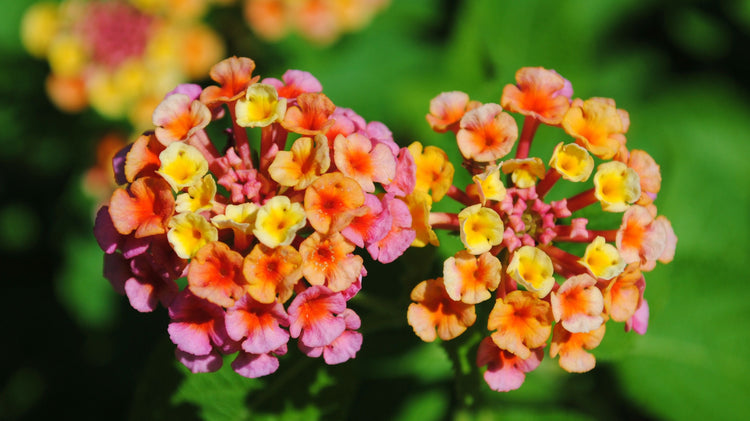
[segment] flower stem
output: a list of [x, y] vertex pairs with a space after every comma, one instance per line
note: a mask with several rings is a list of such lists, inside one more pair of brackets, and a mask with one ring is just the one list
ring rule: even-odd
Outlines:
[[579, 257], [556, 247], [551, 245], [545, 245], [541, 244], [536, 246], [546, 253], [552, 260], [555, 272], [565, 277], [586, 273], [587, 269], [579, 263], [578, 264]]
[[432, 212], [429, 214], [429, 218], [428, 222], [433, 229], [439, 229], [452, 230], [457, 231], [459, 228], [459, 223], [457, 214], [452, 213], [438, 212]]
[[567, 200], [567, 207], [571, 213], [586, 207], [598, 201], [594, 193], [595, 192], [594, 187], [578, 194], [575, 196]]
[[246, 168], [250, 169], [253, 168], [253, 164], [251, 156], [250, 146], [247, 132], [245, 128], [237, 124], [235, 105], [236, 101], [235, 101], [228, 104], [227, 105], [229, 109], [233, 127], [232, 131], [235, 142], [235, 148], [237, 149], [239, 157], [245, 162]]
[[451, 185], [446, 193], [446, 195], [450, 197], [454, 200], [466, 206], [470, 206], [476, 203], [467, 193], [453, 185]]
[[524, 120], [523, 127], [516, 153], [516, 159], [523, 159], [528, 157], [532, 141], [540, 122], [539, 120], [532, 116], [526, 116]]
[[538, 197], [543, 198], [549, 192], [554, 185], [561, 177], [560, 173], [553, 168], [549, 168], [546, 173], [544, 178], [536, 185], [536, 190]]

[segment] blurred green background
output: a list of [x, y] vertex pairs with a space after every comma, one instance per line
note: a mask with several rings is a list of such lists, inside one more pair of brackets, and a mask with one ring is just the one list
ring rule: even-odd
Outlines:
[[[438, 272], [441, 251], [429, 248], [411, 251], [389, 268], [369, 262], [362, 308], [364, 344], [356, 359], [334, 367], [293, 354], [282, 360], [280, 371], [264, 380], [248, 380], [225, 369], [210, 375], [190, 375], [175, 362], [166, 329], [166, 311], [139, 315], [101, 276], [101, 253], [92, 237], [93, 202], [80, 191], [81, 176], [94, 162], [95, 141], [111, 129], [129, 131], [125, 123], [106, 121], [92, 112], [66, 116], [47, 101], [43, 86], [48, 64], [28, 57], [18, 42], [18, 21], [31, 0], [5, 1], [0, 21], [0, 219], [2, 347], [0, 374], [0, 419], [213, 419], [392, 419], [397, 420], [490, 419], [747, 419], [750, 415], [750, 291], [747, 285], [750, 225], [750, 1], [594, 1], [396, 0], [363, 31], [348, 35], [327, 48], [312, 47], [294, 36], [274, 45], [256, 40], [231, 6], [212, 11], [207, 20], [228, 39], [230, 53], [254, 58], [260, 75], [279, 77], [287, 67], [312, 71], [336, 104], [352, 108], [367, 119], [386, 122], [402, 145], [417, 140], [450, 148], [450, 138], [432, 133], [424, 120], [430, 99], [444, 90], [463, 90], [477, 100], [498, 102], [504, 85], [513, 82], [515, 71], [522, 66], [552, 67], [572, 82], [576, 97], [609, 96], [630, 113], [629, 147], [647, 150], [661, 166], [664, 183], [656, 205], [670, 219], [679, 238], [675, 260], [646, 275], [651, 317], [647, 335], [626, 334], [613, 322], [596, 354], [598, 367], [586, 374], [565, 374], [549, 356], [518, 391], [502, 394], [490, 391], [475, 372], [456, 376], [451, 361], [465, 351], [460, 342], [446, 347], [420, 342], [405, 322], [410, 286]], [[475, 399], [471, 406], [457, 397], [468, 389]]]

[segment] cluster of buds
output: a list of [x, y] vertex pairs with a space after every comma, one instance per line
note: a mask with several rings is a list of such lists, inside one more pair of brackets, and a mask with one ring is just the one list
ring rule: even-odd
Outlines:
[[244, 12], [246, 20], [254, 32], [262, 38], [273, 41], [280, 40], [291, 32], [295, 32], [311, 42], [322, 45], [330, 44], [339, 38], [342, 34], [359, 30], [368, 24], [378, 12], [388, 6], [390, 0], [244, 0]]
[[[144, 312], [153, 311], [161, 304], [169, 310], [169, 336], [176, 346], [176, 357], [193, 372], [216, 371], [226, 355], [237, 353], [231, 364], [236, 373], [249, 377], [267, 376], [278, 368], [278, 356], [286, 353], [289, 339], [296, 337], [299, 350], [311, 357], [322, 356], [327, 364], [337, 364], [354, 357], [361, 345], [360, 318], [346, 303], [360, 291], [366, 270], [356, 248], [364, 249], [375, 260], [386, 264], [401, 255], [415, 239], [409, 208], [403, 199], [413, 191], [416, 180], [416, 165], [408, 149], [398, 147], [385, 124], [366, 121], [349, 108], [338, 107], [323, 93], [321, 83], [306, 71], [289, 70], [280, 79], [254, 77], [255, 64], [251, 59], [232, 57], [217, 63], [209, 74], [217, 84], [204, 88], [191, 84], [180, 85], [166, 96], [153, 113], [154, 131], [147, 132], [115, 156], [114, 174], [121, 185], [97, 214], [94, 233], [104, 253], [104, 273], [117, 291], [126, 295], [134, 309]], [[212, 123], [226, 128], [212, 131]]]
[[64, 112], [79, 112], [90, 106], [103, 116], [114, 119], [127, 118], [134, 127], [145, 130], [150, 124], [150, 114], [166, 93], [179, 83], [204, 77], [211, 66], [223, 57], [223, 43], [214, 31], [199, 21], [211, 0], [202, 0], [190, 2], [131, 0], [97, 1], [67, 0], [62, 2], [39, 2], [28, 9], [22, 21], [21, 38], [25, 47], [33, 56], [47, 60], [51, 69], [46, 81], [46, 90], [52, 102]]
[[[625, 146], [630, 117], [609, 98], [574, 99], [571, 83], [554, 71], [541, 68], [521, 68], [516, 74], [517, 84], [506, 85], [499, 104], [473, 102], [465, 92], [444, 92], [432, 100], [427, 120], [436, 133], [453, 132], [466, 169], [471, 173], [472, 182], [463, 190], [453, 185], [453, 167], [443, 151], [431, 145], [429, 153], [415, 153], [418, 186], [430, 187], [431, 197], [418, 188], [413, 195], [423, 195], [422, 224], [415, 227], [419, 238], [436, 245], [435, 228], [458, 232], [464, 248], [444, 262], [442, 276], [419, 283], [413, 290], [407, 317], [417, 336], [426, 341], [454, 339], [476, 323], [476, 305], [486, 301], [491, 305], [484, 338], [479, 344], [476, 365], [486, 367], [484, 378], [492, 390], [507, 391], [519, 388], [525, 380], [525, 374], [539, 365], [549, 340], [549, 356], [559, 358], [559, 366], [570, 372], [587, 372], [595, 367], [595, 357], [588, 351], [601, 344], [607, 321], [625, 322], [625, 329], [645, 334], [650, 310], [644, 297], [645, 281], [643, 273], [672, 260], [677, 239], [668, 218], [658, 215], [654, 202], [661, 185], [660, 168], [648, 153]], [[551, 155], [544, 159], [530, 155], [531, 143], [540, 124], [562, 129], [569, 141], [550, 146]], [[575, 213], [594, 204], [605, 213], [622, 213], [620, 227], [591, 227], [587, 218]], [[582, 185], [577, 195], [559, 200], [547, 200], [559, 179]], [[447, 195], [464, 206], [459, 213], [431, 212], [431, 203]], [[509, 112], [524, 115], [520, 137], [516, 120]], [[581, 257], [573, 253], [575, 242], [586, 246]], [[593, 173], [593, 186], [584, 185]], [[515, 157], [508, 157], [515, 145]]]

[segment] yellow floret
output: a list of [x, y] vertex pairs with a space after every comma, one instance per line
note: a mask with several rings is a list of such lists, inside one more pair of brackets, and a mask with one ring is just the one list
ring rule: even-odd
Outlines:
[[218, 240], [218, 230], [206, 220], [203, 216], [193, 213], [182, 213], [174, 216], [169, 223], [169, 229], [167, 236], [169, 242], [177, 255], [185, 260], [193, 257], [201, 247], [210, 242]]
[[295, 202], [293, 204], [287, 196], [276, 196], [267, 201], [257, 212], [255, 227], [253, 234], [257, 237], [260, 242], [269, 247], [273, 248], [278, 246], [291, 244], [298, 230], [306, 224], [305, 212], [303, 206]]
[[517, 282], [522, 285], [528, 290], [535, 293], [540, 298], [545, 297], [551, 290], [555, 282], [553, 275], [554, 269], [551, 258], [543, 251], [533, 246], [522, 246], [514, 252], [512, 259], [507, 268], [507, 273]]
[[202, 177], [208, 173], [208, 162], [199, 150], [194, 147], [181, 142], [172, 142], [165, 150], [160, 153], [159, 157], [161, 165], [158, 171], [176, 192], [186, 187], [189, 187], [200, 182]]

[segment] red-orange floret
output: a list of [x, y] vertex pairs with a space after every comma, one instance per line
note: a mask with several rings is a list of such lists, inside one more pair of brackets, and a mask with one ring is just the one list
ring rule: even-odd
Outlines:
[[281, 123], [284, 128], [290, 131], [303, 135], [312, 136], [316, 134], [323, 134], [333, 125], [334, 121], [330, 118], [336, 107], [334, 103], [324, 94], [320, 93], [302, 93], [297, 98], [297, 105], [287, 109], [284, 119]]
[[304, 204], [307, 219], [315, 230], [324, 234], [338, 232], [351, 222], [354, 217], [361, 216], [367, 212], [367, 208], [363, 206], [365, 197], [361, 187], [355, 180], [345, 176], [339, 172], [325, 174], [316, 179], [305, 191]]
[[442, 278], [421, 281], [411, 292], [411, 298], [414, 303], [410, 304], [407, 313], [408, 322], [412, 327], [416, 335], [426, 342], [432, 342], [438, 337], [443, 340], [450, 340], [460, 335], [476, 321], [475, 305], [452, 300], [447, 294]]
[[214, 106], [221, 103], [231, 102], [241, 97], [247, 88], [258, 80], [259, 76], [252, 77], [252, 73], [255, 68], [255, 64], [253, 60], [245, 57], [230, 57], [218, 63], [212, 67], [209, 74], [211, 78], [219, 84], [219, 86], [212, 85], [205, 88], [201, 94], [200, 98], [202, 102], [210, 106]]
[[120, 234], [127, 235], [134, 231], [137, 238], [166, 233], [168, 224], [174, 210], [175, 202], [170, 186], [164, 179], [153, 177], [143, 177], [133, 182], [128, 189], [120, 188], [114, 191], [110, 200], [109, 211], [114, 226]]
[[200, 248], [190, 263], [187, 276], [189, 289], [197, 296], [205, 299], [213, 303], [227, 308], [233, 306], [236, 300], [240, 299], [244, 294], [247, 283], [242, 273], [243, 257], [238, 252], [231, 250], [227, 244], [217, 241], [213, 241]]

